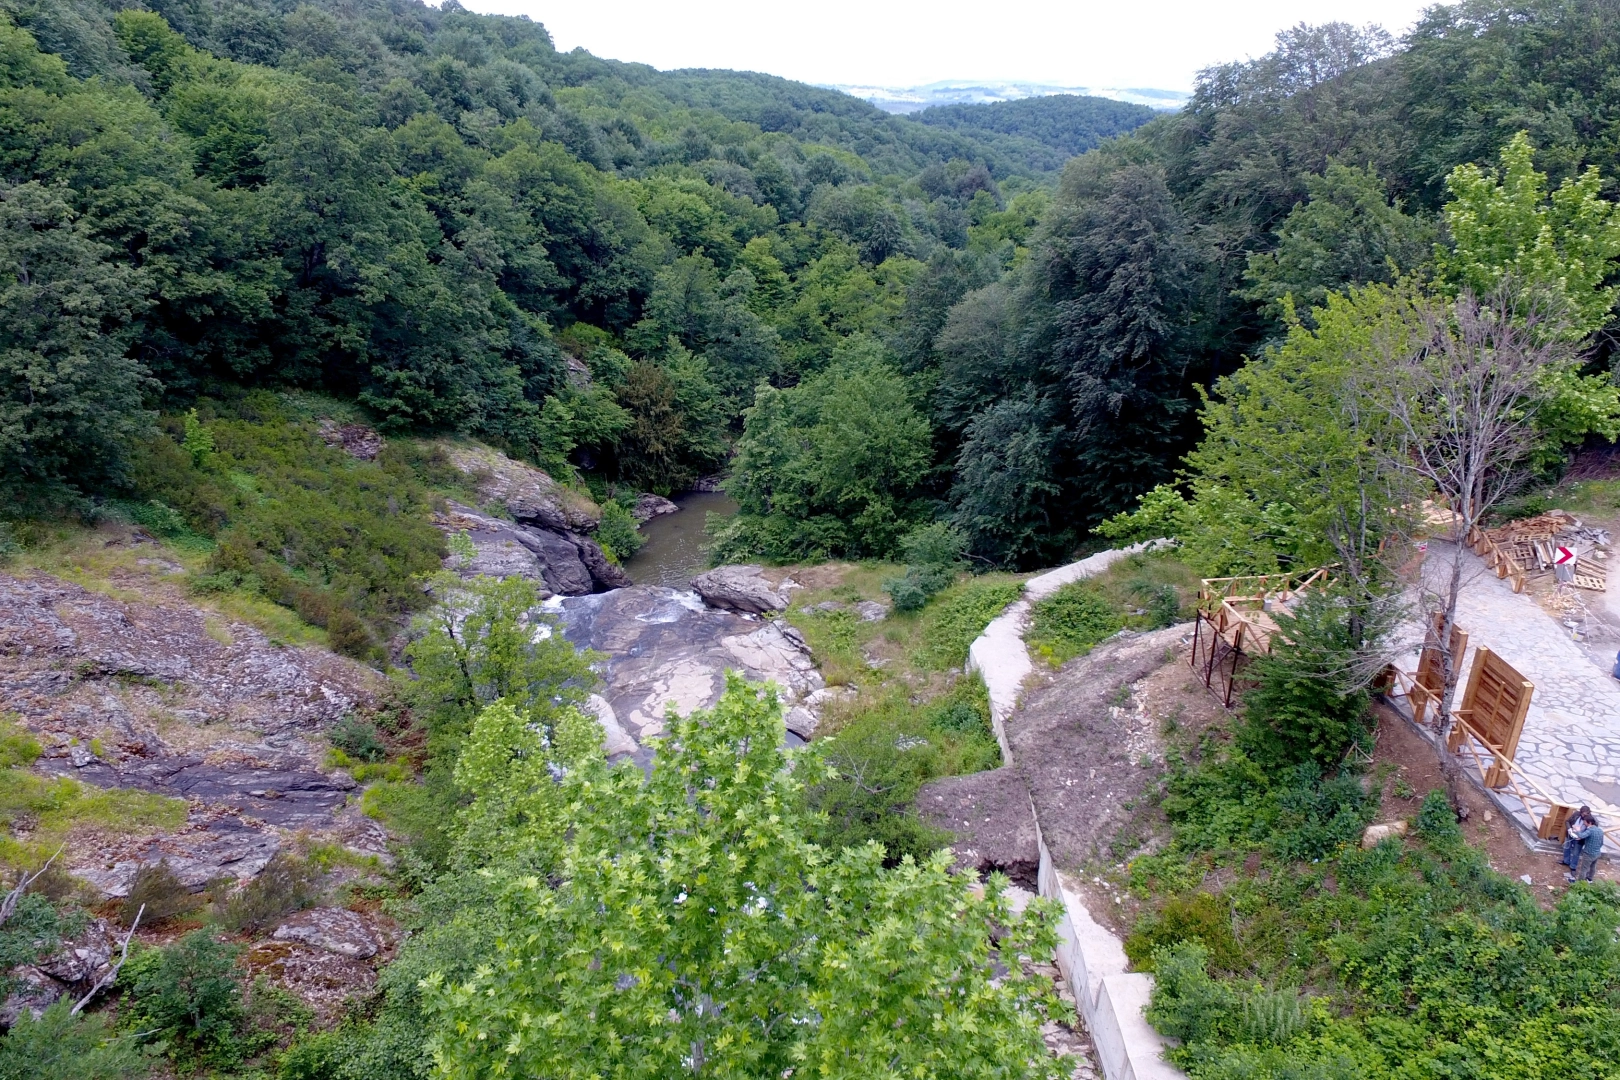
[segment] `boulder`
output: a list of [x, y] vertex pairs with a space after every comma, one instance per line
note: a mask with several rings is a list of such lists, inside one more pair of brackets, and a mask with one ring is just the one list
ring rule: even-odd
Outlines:
[[691, 587], [710, 606], [748, 614], [766, 614], [784, 610], [788, 603], [763, 576], [763, 568], [757, 565], [731, 565], [716, 568], [692, 578]]
[[33, 966], [25, 965], [12, 970], [9, 975], [13, 982], [10, 993], [0, 1005], [0, 1027], [10, 1028], [25, 1012], [36, 1019], [48, 1008], [67, 993], [67, 986]]
[[680, 508], [672, 501], [652, 493], [642, 493], [637, 498], [636, 503], [631, 512], [633, 517], [639, 524], [657, 517], [677, 512]]
[[293, 915], [272, 933], [273, 940], [300, 943], [353, 959], [368, 959], [378, 952], [379, 945], [363, 918], [356, 913], [343, 908], [327, 907], [307, 910]]
[[1394, 822], [1369, 825], [1364, 831], [1361, 844], [1364, 849], [1371, 849], [1387, 839], [1405, 836], [1408, 831], [1408, 822], [1404, 820], [1399, 820]]
[[854, 606], [857, 613], [862, 622], [874, 622], [881, 621], [887, 617], [890, 609], [885, 605], [879, 602], [871, 600], [861, 600]]
[[448, 448], [448, 457], [456, 468], [469, 477], [482, 500], [502, 504], [516, 522], [558, 532], [584, 532], [595, 528], [600, 519], [600, 509], [586, 496], [560, 485], [544, 471], [485, 447], [467, 445]]
[[465, 533], [475, 552], [470, 559], [451, 554], [445, 565], [467, 578], [482, 575], [501, 578], [526, 577], [542, 587], [545, 594], [578, 595], [627, 586], [631, 581], [622, 568], [609, 561], [598, 543], [583, 535], [498, 519], [452, 502], [448, 513], [435, 515], [435, 524], [448, 533]]

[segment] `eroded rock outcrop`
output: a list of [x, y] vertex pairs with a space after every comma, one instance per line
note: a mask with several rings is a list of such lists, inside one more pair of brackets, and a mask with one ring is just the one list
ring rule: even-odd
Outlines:
[[481, 499], [502, 505], [516, 522], [558, 532], [588, 532], [596, 527], [600, 519], [600, 508], [586, 496], [558, 483], [544, 471], [485, 447], [466, 445], [447, 447], [447, 454], [453, 465], [471, 480]]
[[724, 671], [734, 668], [750, 680], [776, 682], [790, 708], [798, 705], [824, 686], [803, 638], [792, 627], [706, 606], [695, 594], [657, 586], [634, 586], [605, 593], [555, 601], [565, 635], [576, 644], [605, 654], [600, 704], [592, 703], [612, 744], [616, 728], [634, 743], [633, 755], [645, 755], [647, 741], [664, 734], [666, 709], [673, 706], [680, 715], [715, 704], [724, 689]]
[[347, 804], [355, 785], [346, 775], [321, 769], [325, 729], [338, 719], [369, 706], [384, 684], [376, 671], [323, 650], [279, 645], [252, 627], [220, 618], [181, 600], [174, 589], [130, 577], [119, 585], [153, 594], [147, 601], [122, 601], [43, 574], [22, 577], [0, 574], [0, 711], [14, 713], [44, 748], [34, 769], [106, 788], [131, 788], [185, 800], [185, 821], [178, 829], [152, 829], [76, 842], [63, 857], [69, 870], [111, 896], [125, 895], [141, 866], [164, 861], [192, 889], [227, 875], [242, 880], [257, 874], [294, 831], [319, 836], [371, 853], [385, 853], [383, 830]]
[[578, 595], [627, 586], [631, 581], [621, 567], [609, 561], [597, 541], [577, 533], [547, 529], [492, 517], [459, 504], [449, 503], [449, 512], [435, 516], [435, 523], [448, 532], [464, 533], [473, 546], [474, 557], [464, 560], [452, 554], [448, 564], [463, 576], [524, 577], [534, 581], [548, 595]]
[[748, 614], [768, 614], [787, 609], [788, 602], [764, 576], [763, 567], [756, 565], [726, 565], [695, 576], [691, 581], [691, 586], [705, 602], [715, 607]]
[[654, 518], [678, 512], [680, 507], [672, 501], [652, 493], [642, 493], [638, 497], [631, 513], [637, 523], [642, 524]]

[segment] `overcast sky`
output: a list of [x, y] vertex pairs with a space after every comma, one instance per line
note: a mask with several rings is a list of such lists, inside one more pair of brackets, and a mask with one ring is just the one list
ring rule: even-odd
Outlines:
[[998, 79], [1097, 87], [1145, 87], [1187, 91], [1200, 67], [1266, 53], [1277, 30], [1299, 22], [1377, 22], [1396, 34], [1408, 28], [1427, 3], [1419, 0], [1029, 0], [1019, 3], [949, 0], [594, 0], [462, 0], [471, 10], [526, 15], [546, 25], [560, 50], [582, 47], [599, 56], [650, 64], [658, 68], [707, 67], [762, 71], [807, 82], [907, 86], [957, 78]]

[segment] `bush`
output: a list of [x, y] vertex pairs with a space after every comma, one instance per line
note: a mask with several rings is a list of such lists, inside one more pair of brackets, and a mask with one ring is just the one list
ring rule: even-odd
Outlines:
[[327, 734], [332, 745], [354, 760], [369, 763], [381, 762], [386, 756], [387, 749], [378, 731], [376, 724], [370, 720], [353, 714], [348, 714], [335, 723]]
[[1022, 593], [1022, 584], [1015, 582], [993, 582], [981, 580], [967, 583], [943, 594], [923, 615], [923, 650], [918, 659], [922, 666], [943, 670], [960, 667], [965, 663], [970, 645], [999, 614]]
[[106, 1016], [93, 1013], [70, 1015], [71, 997], [62, 998], [36, 1018], [25, 1008], [0, 1042], [0, 1080], [123, 1080], [147, 1075], [149, 1063], [131, 1039], [112, 1036]]
[[623, 562], [632, 556], [645, 542], [638, 529], [638, 525], [630, 511], [616, 500], [608, 500], [602, 504], [602, 514], [594, 536], [610, 559], [615, 562]]
[[1125, 617], [1092, 581], [1082, 580], [1065, 585], [1052, 595], [1034, 605], [1030, 630], [1026, 637], [1033, 648], [1053, 662], [1060, 663], [1084, 654], [1101, 641], [1125, 627]]
[[1233, 933], [1231, 904], [1226, 898], [1205, 892], [1195, 892], [1186, 896], [1174, 897], [1139, 923], [1125, 942], [1126, 955], [1137, 970], [1151, 971], [1163, 948], [1196, 941], [1207, 951], [1207, 962], [1226, 972], [1239, 972], [1247, 967], [1246, 959]]
[[912, 530], [901, 542], [901, 551], [907, 565], [905, 576], [884, 581], [881, 587], [892, 597], [896, 612], [919, 611], [932, 597], [950, 585], [962, 567], [967, 544], [966, 536], [945, 523], [932, 523]]
[[217, 941], [210, 930], [196, 930], [167, 947], [134, 952], [119, 975], [118, 985], [126, 990], [120, 1021], [128, 1029], [152, 1033], [169, 1044], [171, 1055], [213, 1064], [231, 1064], [239, 1056], [236, 1035], [244, 1017], [241, 990], [234, 973], [235, 949]]
[[1292, 614], [1277, 611], [1275, 618], [1282, 633], [1274, 636], [1271, 653], [1255, 656], [1247, 672], [1257, 685], [1245, 695], [1245, 717], [1237, 739], [1248, 755], [1265, 768], [1280, 768], [1311, 760], [1328, 767], [1342, 760], [1350, 747], [1370, 739], [1370, 694], [1358, 676], [1365, 666], [1362, 644], [1356, 640], [1348, 607], [1325, 593], [1307, 593]]
[[200, 894], [194, 893], [180, 881], [166, 861], [143, 866], [138, 870], [130, 889], [119, 908], [119, 918], [125, 927], [132, 926], [138, 913], [143, 926], [154, 926], [166, 920], [197, 911], [203, 906], [204, 900]]
[[317, 894], [319, 874], [306, 860], [283, 852], [278, 852], [258, 875], [227, 900], [220, 921], [226, 928], [237, 931], [261, 929], [280, 917], [310, 905]]

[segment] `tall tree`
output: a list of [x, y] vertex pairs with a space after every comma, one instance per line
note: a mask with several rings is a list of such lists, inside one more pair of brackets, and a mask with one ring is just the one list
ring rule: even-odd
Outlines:
[[148, 284], [144, 274], [112, 260], [112, 248], [93, 239], [86, 223], [72, 212], [59, 193], [34, 182], [0, 189], [0, 495], [13, 504], [30, 494], [84, 490], [123, 481], [128, 443], [151, 422], [142, 402], [143, 393], [155, 389], [144, 367], [129, 355], [132, 317], [140, 310]]

